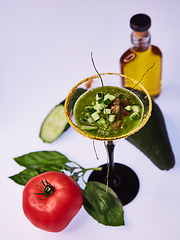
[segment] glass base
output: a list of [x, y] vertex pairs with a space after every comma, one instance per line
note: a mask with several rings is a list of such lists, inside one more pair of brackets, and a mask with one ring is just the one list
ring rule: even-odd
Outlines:
[[[114, 163], [114, 169], [113, 180], [111, 180], [111, 176], [108, 181], [108, 186], [112, 188], [117, 195], [121, 201], [123, 206], [126, 205], [132, 201], [136, 196], [139, 190], [139, 181], [137, 176], [133, 170], [126, 166], [118, 163]], [[101, 171], [93, 171], [89, 177], [88, 182], [93, 181], [99, 182], [105, 184], [107, 184], [107, 164], [103, 164], [105, 165], [99, 166], [103, 168], [102, 169]]]

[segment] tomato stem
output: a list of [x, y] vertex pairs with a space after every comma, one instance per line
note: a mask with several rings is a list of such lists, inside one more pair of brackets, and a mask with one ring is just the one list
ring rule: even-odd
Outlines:
[[[87, 168], [87, 169], [82, 167], [82, 166], [75, 162], [71, 161], [71, 163], [73, 163], [77, 165], [79, 167], [76, 167], [72, 168], [68, 166], [68, 168], [66, 170], [70, 171], [72, 175], [71, 176], [76, 182], [78, 181], [81, 176], [83, 178], [86, 172], [92, 170], [102, 171], [101, 170], [102, 168], [101, 167], [95, 168]], [[79, 169], [79, 171], [74, 172], [74, 170], [76, 170]], [[71, 170], [71, 171], [69, 170], [70, 168]], [[85, 183], [84, 179], [83, 180]]]
[[41, 182], [43, 186], [43, 188], [42, 188], [39, 186], [34, 182], [33, 183], [41, 190], [43, 191], [40, 193], [34, 193], [32, 194], [39, 195], [43, 195], [43, 197], [37, 200], [40, 200], [48, 197], [53, 194], [54, 190], [54, 188], [45, 178], [45, 181], [41, 180]]

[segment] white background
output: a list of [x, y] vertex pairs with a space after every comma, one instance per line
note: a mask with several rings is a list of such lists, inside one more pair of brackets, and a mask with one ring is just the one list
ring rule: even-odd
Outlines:
[[[17, 239], [35, 240], [60, 239], [64, 240], [75, 239], [97, 239], [150, 240], [168, 239], [176, 240], [180, 239], [179, 217], [180, 213], [180, 167], [179, 160], [180, 132], [178, 111], [180, 103], [179, 90], [180, 85], [179, 56], [180, 51], [179, 44], [180, 3], [176, 0], [142, 0], [131, 1], [109, 0], [65, 0], [0, 0], [0, 144], [1, 148], [0, 155], [0, 180], [1, 190], [0, 203], [1, 213], [0, 238], [4, 240]], [[124, 163], [134, 169], [140, 179], [140, 192], [133, 202], [124, 207], [126, 225], [122, 227], [105, 227], [97, 222], [87, 214], [83, 207], [78, 214], [64, 231], [56, 234], [42, 231], [34, 227], [25, 217], [22, 211], [21, 203], [23, 187], [16, 184], [7, 177], [19, 172], [23, 169], [14, 162], [13, 158], [33, 151], [48, 150], [56, 150], [66, 155], [69, 159], [77, 162], [86, 167], [95, 167], [105, 162], [105, 151], [102, 143], [97, 142], [97, 150], [100, 158], [99, 163], [96, 159], [92, 145], [92, 141], [81, 136], [71, 128], [52, 144], [43, 143], [39, 136], [39, 130], [44, 119], [51, 109], [65, 98], [69, 90], [79, 81], [95, 73], [89, 56], [92, 51], [97, 66], [100, 72], [119, 72], [119, 58], [130, 46], [130, 38], [131, 30], [129, 26], [129, 20], [135, 13], [146, 13], [152, 18], [152, 26], [150, 30], [152, 38], [152, 43], [160, 48], [163, 54], [163, 78], [162, 93], [156, 101], [163, 112], [170, 139], [176, 159], [176, 166], [169, 171], [161, 171], [145, 156], [137, 149], [125, 140], [118, 141], [115, 151], [115, 161]]]

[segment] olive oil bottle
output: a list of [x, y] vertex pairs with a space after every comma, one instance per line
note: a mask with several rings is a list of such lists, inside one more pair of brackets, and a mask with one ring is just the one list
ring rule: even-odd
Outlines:
[[[151, 25], [151, 21], [150, 17], [144, 14], [137, 14], [132, 17], [130, 21], [130, 26], [133, 31], [131, 37], [132, 47], [123, 54], [120, 59], [120, 65], [121, 73], [129, 77], [131, 77], [142, 83], [148, 91], [151, 96], [155, 99], [161, 92], [161, 86], [162, 58], [162, 54], [159, 48], [151, 44], [151, 38], [150, 34], [148, 30]], [[133, 87], [127, 79], [122, 78], [122, 86], [127, 87]]]

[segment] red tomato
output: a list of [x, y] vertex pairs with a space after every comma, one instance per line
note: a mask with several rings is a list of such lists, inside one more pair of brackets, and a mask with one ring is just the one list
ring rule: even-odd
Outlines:
[[[83, 203], [83, 199], [81, 190], [77, 183], [71, 178], [63, 173], [57, 172], [47, 172], [39, 175], [29, 180], [25, 186], [23, 193], [23, 210], [25, 215], [32, 224], [37, 227], [43, 230], [51, 232], [58, 232], [63, 230], [70, 222], [79, 211]], [[43, 193], [44, 189], [47, 193]]]

